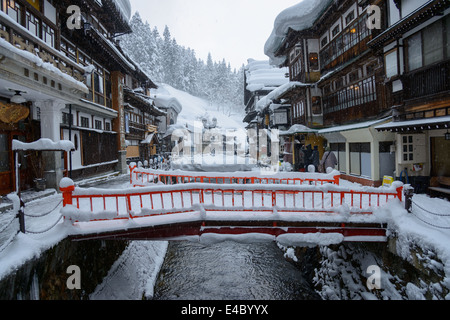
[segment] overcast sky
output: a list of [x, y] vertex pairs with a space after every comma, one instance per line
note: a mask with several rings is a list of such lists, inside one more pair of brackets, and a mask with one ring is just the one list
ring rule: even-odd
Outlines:
[[207, 54], [211, 53], [214, 61], [220, 61], [224, 58], [234, 68], [240, 68], [243, 64], [247, 64], [247, 59], [252, 58], [258, 60], [269, 60], [264, 54], [264, 44], [272, 32], [274, 21], [281, 11], [302, 1], [300, 0], [173, 0], [130, 0], [132, 6], [133, 14], [138, 11], [144, 21], [148, 21], [152, 29], [155, 25], [162, 36], [165, 25], [168, 25], [172, 36], [181, 45], [195, 50], [197, 57], [206, 60]]

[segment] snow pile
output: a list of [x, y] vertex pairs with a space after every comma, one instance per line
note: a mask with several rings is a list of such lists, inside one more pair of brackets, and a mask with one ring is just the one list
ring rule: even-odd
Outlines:
[[276, 88], [289, 82], [289, 80], [285, 75], [289, 73], [288, 68], [279, 68], [271, 66], [268, 61], [259, 61], [252, 59], [248, 59], [248, 64], [245, 68], [247, 86], [247, 90], [254, 92], [260, 90], [272, 90]]
[[113, 0], [113, 2], [121, 14], [124, 19], [128, 22], [129, 22], [131, 18], [132, 10], [131, 4], [129, 0]]
[[38, 150], [53, 151], [62, 151], [69, 152], [76, 149], [73, 142], [67, 140], [57, 141], [59, 142], [54, 142], [50, 139], [43, 138], [31, 143], [26, 143], [16, 140], [12, 140], [12, 149], [16, 151]]
[[116, 261], [103, 281], [90, 296], [90, 300], [142, 300], [142, 298], [153, 299], [154, 286], [160, 269], [164, 261], [168, 246], [168, 242], [133, 241], [130, 244], [117, 261]]
[[275, 53], [280, 47], [288, 33], [289, 29], [293, 29], [295, 31], [301, 31], [310, 28], [316, 20], [330, 4], [334, 0], [303, 0], [303, 1], [291, 7], [286, 9], [279, 14], [274, 23], [274, 28], [270, 36], [265, 45], [264, 51], [267, 56], [269, 56], [273, 65], [280, 65], [284, 63], [286, 57], [276, 57]]
[[167, 90], [165, 85], [161, 85], [158, 89], [151, 89], [151, 96], [152, 100], [154, 100], [156, 107], [164, 109], [173, 108], [178, 114], [181, 113], [182, 109], [183, 109], [182, 105], [178, 99], [174, 96]]
[[307, 86], [307, 85], [300, 82], [289, 82], [284, 84], [270, 92], [267, 96], [263, 97], [260, 101], [258, 101], [256, 105], [256, 109], [257, 111], [261, 111], [263, 110], [271, 104], [272, 104], [274, 100], [278, 99], [282, 94], [288, 91], [293, 88], [305, 86]]

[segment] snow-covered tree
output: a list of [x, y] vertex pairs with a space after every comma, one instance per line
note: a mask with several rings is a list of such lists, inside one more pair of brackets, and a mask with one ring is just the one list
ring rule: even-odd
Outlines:
[[214, 62], [211, 52], [208, 56], [206, 63], [202, 60], [197, 58], [194, 50], [180, 46], [172, 36], [169, 27], [165, 27], [162, 38], [156, 26], [152, 29], [148, 22], [144, 22], [137, 11], [130, 21], [133, 33], [121, 37], [121, 45], [126, 54], [131, 58], [151, 77], [153, 81], [166, 83], [178, 89], [206, 99], [212, 104], [216, 104], [223, 112], [230, 114], [243, 111], [243, 67], [238, 71], [232, 70], [230, 64], [224, 59], [220, 62]]

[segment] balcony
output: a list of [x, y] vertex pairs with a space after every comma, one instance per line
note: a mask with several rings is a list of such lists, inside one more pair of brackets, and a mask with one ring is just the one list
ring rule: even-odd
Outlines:
[[17, 49], [24, 51], [40, 58], [45, 63], [49, 63], [58, 69], [63, 73], [68, 75], [80, 82], [84, 82], [85, 69], [80, 65], [74, 62], [64, 55], [64, 53], [55, 49], [42, 40], [36, 37], [25, 28], [9, 19], [2, 14], [0, 14], [0, 38], [8, 42]]
[[404, 100], [422, 99], [428, 99], [437, 95], [447, 93], [450, 91], [450, 83], [448, 80], [450, 77], [450, 60], [446, 61], [429, 66], [407, 73], [402, 76], [402, 80], [404, 89]]

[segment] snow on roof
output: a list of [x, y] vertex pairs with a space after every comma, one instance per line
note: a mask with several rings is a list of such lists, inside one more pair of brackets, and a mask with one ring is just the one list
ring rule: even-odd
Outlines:
[[387, 118], [375, 120], [373, 121], [363, 122], [359, 122], [352, 124], [340, 126], [332, 127], [325, 129], [319, 130], [319, 134], [324, 134], [338, 132], [350, 131], [352, 130], [363, 129], [371, 127], [377, 124], [385, 122], [391, 119], [393, 117], [387, 117]]
[[318, 130], [312, 129], [303, 125], [299, 124], [295, 124], [287, 131], [280, 131], [280, 135], [282, 136], [291, 135], [298, 133], [318, 133]]
[[113, 0], [113, 2], [122, 15], [124, 19], [128, 22], [129, 22], [131, 18], [132, 10], [131, 4], [129, 0]]
[[152, 95], [151, 99], [153, 99], [155, 103], [155, 106], [160, 109], [167, 109], [172, 108], [177, 114], [181, 113], [182, 109], [182, 106], [178, 99], [172, 96], [162, 94]]
[[65, 140], [61, 141], [55, 142], [49, 139], [43, 138], [39, 140], [31, 143], [26, 143], [16, 140], [12, 140], [12, 149], [15, 151], [37, 150], [54, 151], [63, 151], [70, 152], [71, 150], [75, 150], [74, 144], [70, 141]]
[[299, 82], [289, 82], [284, 84], [270, 92], [267, 96], [263, 97], [256, 105], [256, 109], [257, 111], [261, 111], [263, 110], [270, 105], [273, 101], [274, 100], [278, 99], [282, 94], [295, 87], [307, 86], [309, 85]]
[[252, 59], [248, 59], [248, 64], [245, 68], [246, 75], [247, 79], [247, 90], [252, 91], [252, 92], [265, 89], [270, 90], [285, 84], [290, 81], [285, 75], [289, 72], [287, 68], [278, 68], [270, 65], [268, 60], [263, 61], [259, 61]]
[[275, 52], [279, 49], [289, 30], [300, 31], [310, 28], [320, 15], [329, 5], [334, 0], [303, 0], [303, 1], [282, 11], [277, 17], [274, 23], [274, 28], [270, 36], [265, 45], [264, 51], [266, 55], [270, 57], [272, 64], [277, 65], [284, 63], [285, 57], [275, 57]]
[[445, 116], [443, 117], [439, 117], [424, 119], [406, 121], [392, 122], [391, 122], [375, 127], [375, 129], [380, 130], [388, 130], [403, 127], [408, 127], [415, 126], [419, 127], [426, 126], [426, 127], [431, 126], [442, 123], [449, 122], [450, 122], [450, 116]]

